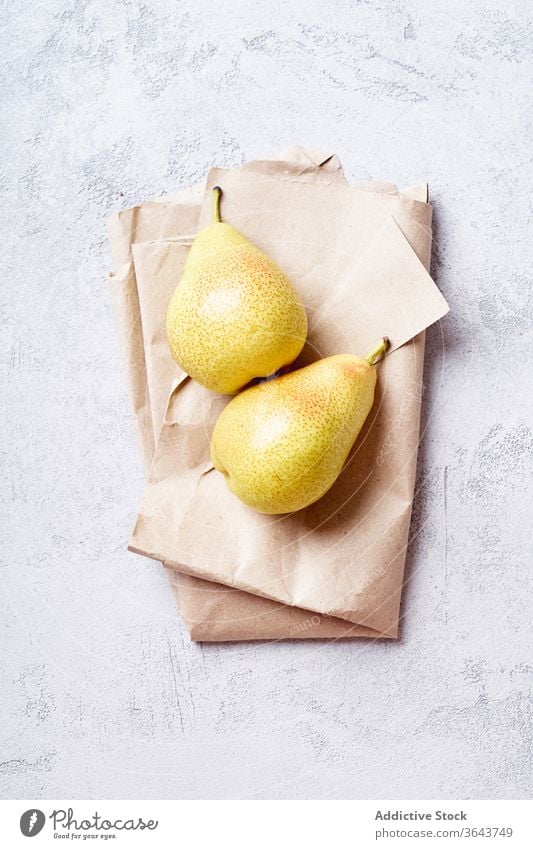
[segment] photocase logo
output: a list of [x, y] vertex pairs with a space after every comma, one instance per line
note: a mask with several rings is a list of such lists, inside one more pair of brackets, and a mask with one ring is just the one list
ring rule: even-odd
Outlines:
[[45, 823], [46, 818], [44, 813], [37, 809], [30, 809], [23, 813], [20, 819], [20, 829], [23, 835], [27, 837], [32, 837], [40, 833]]
[[[143, 817], [121, 818], [111, 820], [102, 815], [97, 811], [90, 815], [82, 818], [76, 818], [72, 807], [66, 809], [54, 809], [49, 816], [55, 837], [82, 837], [76, 832], [85, 832], [83, 839], [90, 837], [99, 837], [106, 839], [117, 836], [114, 832], [145, 830], [153, 831], [157, 829], [159, 824], [158, 820], [149, 819], [144, 821]], [[26, 811], [20, 818], [20, 830], [25, 837], [32, 837], [41, 832], [47, 818], [41, 810], [33, 808]], [[109, 832], [114, 834], [97, 834], [100, 832]]]

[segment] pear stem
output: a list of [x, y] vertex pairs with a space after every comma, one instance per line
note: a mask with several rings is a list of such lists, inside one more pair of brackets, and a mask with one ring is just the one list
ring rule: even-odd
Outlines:
[[388, 337], [383, 337], [379, 343], [372, 350], [365, 358], [369, 365], [373, 366], [380, 357], [384, 355], [390, 346], [390, 341]]
[[221, 223], [220, 206], [220, 200], [222, 193], [222, 189], [217, 186], [212, 189], [212, 221], [217, 223]]

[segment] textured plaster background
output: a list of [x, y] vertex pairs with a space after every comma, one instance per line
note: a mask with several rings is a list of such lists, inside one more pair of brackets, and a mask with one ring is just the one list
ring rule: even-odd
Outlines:
[[[530, 218], [533, 17], [528, 2], [311, 2], [268, 3], [255, 0], [134, 2], [9, 0], [2, 12], [2, 275], [3, 509], [7, 515], [1, 551], [2, 632], [0, 790], [4, 797], [219, 798], [522, 797], [533, 791], [531, 736], [531, 458], [531, 227]], [[294, 143], [336, 150], [350, 179], [391, 178], [404, 186], [428, 178], [435, 207], [434, 274], [452, 309], [448, 318], [430, 330], [418, 480], [401, 643], [195, 645], [189, 642], [160, 566], [125, 551], [142, 487], [141, 469], [105, 280], [109, 260], [103, 221], [112, 210], [201, 179], [211, 164], [234, 165]]]

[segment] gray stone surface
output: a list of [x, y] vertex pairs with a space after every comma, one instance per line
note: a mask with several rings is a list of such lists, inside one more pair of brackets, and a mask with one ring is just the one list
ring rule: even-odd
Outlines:
[[[2, 631], [0, 792], [4, 797], [141, 798], [207, 797], [428, 798], [522, 797], [531, 792], [531, 535], [531, 228], [530, 224], [532, 15], [528, 2], [354, 2], [269, 4], [255, 0], [161, 2], [53, 0], [47, 3], [12, 0], [2, 8], [2, 96], [3, 280], [2, 291], [3, 509], [7, 515], [1, 552]], [[109, 264], [103, 220], [113, 209], [201, 179], [211, 164], [230, 165], [271, 153], [293, 142], [337, 151], [350, 179], [391, 178], [403, 185], [430, 180], [436, 223], [433, 273], [451, 305], [451, 315], [430, 331], [419, 470], [400, 643], [191, 645], [159, 566], [124, 550], [142, 490], [141, 470], [104, 277]]]

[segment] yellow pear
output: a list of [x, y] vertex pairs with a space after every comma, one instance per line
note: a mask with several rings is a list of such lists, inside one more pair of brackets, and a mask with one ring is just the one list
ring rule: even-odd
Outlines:
[[315, 502], [329, 490], [337, 478], [373, 404], [376, 379], [375, 361], [388, 349], [388, 339], [384, 338], [365, 359], [352, 355], [335, 355], [275, 379], [251, 387], [230, 401], [218, 418], [211, 440], [211, 457], [214, 467], [224, 475], [231, 490], [245, 504], [262, 513], [275, 514], [297, 511]]
[[168, 344], [173, 357], [189, 375], [207, 388], [226, 394], [234, 394], [255, 378], [268, 376], [294, 361], [302, 349], [307, 335], [307, 319], [305, 310], [289, 280], [276, 264], [233, 227], [221, 221], [220, 212], [221, 189], [217, 187], [212, 190], [212, 222], [197, 234], [188, 256], [183, 275], [169, 303], [166, 323]]

